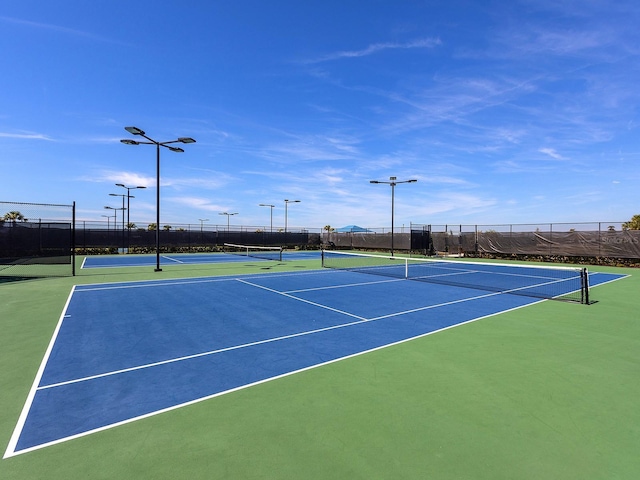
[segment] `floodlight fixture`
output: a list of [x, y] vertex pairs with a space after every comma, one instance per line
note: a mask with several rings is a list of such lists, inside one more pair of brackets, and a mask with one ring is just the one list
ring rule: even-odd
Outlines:
[[417, 179], [413, 179], [401, 181], [397, 181], [397, 177], [391, 176], [388, 181], [369, 180], [371, 184], [387, 184], [391, 186], [392, 195], [391, 208], [391, 256], [395, 255], [394, 254], [394, 199], [395, 195], [394, 192], [396, 184], [407, 183], [413, 183], [417, 182]]
[[145, 135], [145, 132], [142, 130], [134, 126], [129, 126], [131, 127], [125, 127], [125, 130], [134, 135]]
[[219, 215], [223, 215], [227, 216], [227, 224], [228, 222], [227, 228], [227, 232], [229, 232], [230, 228], [230, 224], [229, 219], [230, 221], [230, 216], [236, 215], [239, 213], [237, 212], [232, 213], [226, 212], [221, 212], [223, 213], [219, 213]]
[[124, 129], [133, 135], [141, 136], [148, 141], [140, 141], [129, 139], [123, 139], [121, 142], [128, 145], [151, 144], [156, 146], [156, 234], [156, 272], [163, 271], [160, 267], [160, 179], [160, 147], [164, 147], [174, 152], [181, 153], [185, 151], [182, 148], [169, 146], [169, 144], [178, 143], [195, 143], [196, 141], [190, 137], [179, 137], [175, 140], [159, 142], [147, 136], [145, 132], [139, 128], [134, 126], [129, 126]]
[[288, 215], [288, 204], [291, 203], [299, 203], [302, 201], [298, 200], [292, 200], [286, 199], [284, 200], [285, 204], [285, 225], [284, 232], [287, 233]]
[[272, 204], [262, 204], [262, 203], [258, 205], [264, 207], [270, 207], [270, 231], [272, 234], [273, 230], [273, 208], [276, 206]]

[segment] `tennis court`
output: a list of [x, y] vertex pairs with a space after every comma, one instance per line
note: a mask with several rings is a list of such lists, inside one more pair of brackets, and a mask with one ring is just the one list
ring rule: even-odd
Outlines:
[[[6, 454], [11, 456], [91, 433], [269, 380], [412, 339], [534, 303], [536, 298], [497, 291], [385, 278], [363, 272], [324, 270], [312, 272], [86, 285], [73, 288]], [[592, 276], [593, 285], [620, 279], [619, 275], [600, 273]], [[532, 280], [536, 286], [549, 282], [536, 271]], [[509, 267], [510, 282], [517, 268]]]
[[[52, 478], [67, 478], [101, 470], [107, 477], [137, 474], [157, 478], [327, 478], [387, 478], [395, 473], [410, 479], [429, 471], [441, 478], [515, 476], [530, 478], [584, 478], [585, 471], [611, 471], [591, 454], [602, 450], [624, 459], [637, 430], [622, 427], [635, 413], [608, 414], [605, 425], [595, 412], [605, 393], [610, 407], [622, 413], [634, 396], [629, 388], [619, 389], [634, 371], [627, 352], [634, 351], [636, 323], [622, 314], [634, 284], [627, 269], [600, 269], [589, 274], [594, 305], [547, 301], [524, 295], [318, 267], [318, 259], [277, 263], [267, 274], [258, 260], [236, 264], [237, 274], [212, 277], [222, 263], [194, 269], [184, 263], [155, 274], [149, 264], [120, 270], [86, 269], [80, 276], [7, 285], [0, 294], [11, 316], [4, 316], [3, 368], [0, 425], [7, 447], [0, 468], [3, 478], [31, 478], [45, 473]], [[41, 300], [4, 301], [20, 289]], [[635, 468], [632, 460], [620, 468], [627, 473]], [[46, 467], [59, 464], [57, 474]]]

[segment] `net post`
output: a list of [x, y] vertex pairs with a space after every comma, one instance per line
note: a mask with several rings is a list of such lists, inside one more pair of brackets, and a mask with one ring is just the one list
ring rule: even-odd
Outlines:
[[408, 259], [405, 258], [405, 279], [408, 279], [409, 276], [408, 267], [409, 264]]
[[587, 268], [583, 268], [581, 271], [582, 296], [582, 303], [588, 305], [590, 304], [589, 295], [589, 287], [588, 272]]
[[76, 203], [77, 202], [73, 201], [72, 206], [72, 214], [71, 237], [71, 254], [72, 272], [72, 276], [76, 276], [76, 267], [75, 263], [76, 255], [76, 223]]
[[322, 249], [321, 250], [321, 267], [324, 268], [325, 268], [325, 252], [324, 248]]

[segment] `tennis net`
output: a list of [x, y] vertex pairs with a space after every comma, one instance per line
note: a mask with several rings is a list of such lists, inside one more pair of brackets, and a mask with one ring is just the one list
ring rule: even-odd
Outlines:
[[278, 261], [282, 261], [282, 254], [283, 248], [280, 246], [256, 246], [224, 243], [224, 252], [227, 253], [239, 255], [256, 258]]
[[322, 251], [322, 266], [326, 268], [338, 269], [441, 284], [548, 299], [561, 300], [589, 304], [588, 272], [586, 268], [578, 268], [554, 266], [521, 265], [494, 263], [481, 263], [453, 260], [395, 257], [335, 251]]

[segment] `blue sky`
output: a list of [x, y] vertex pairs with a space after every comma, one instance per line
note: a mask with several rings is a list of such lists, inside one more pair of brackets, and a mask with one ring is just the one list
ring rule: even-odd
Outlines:
[[123, 128], [135, 125], [160, 142], [188, 135], [198, 140], [179, 153], [162, 151], [161, 223], [227, 224], [222, 212], [236, 212], [231, 225], [269, 226], [271, 210], [257, 204], [273, 204], [274, 228], [284, 224], [284, 199], [301, 200], [288, 208], [288, 226], [315, 228], [356, 224], [373, 228], [390, 227], [391, 189], [386, 185], [371, 185], [369, 180], [415, 179], [419, 182], [395, 187], [395, 225], [414, 223], [484, 225], [510, 223], [625, 221], [640, 212], [640, 4], [635, 0], [552, 0], [496, 1], [340, 0], [98, 1], [62, 0], [58, 2], [3, 2], [0, 8], [0, 166], [2, 170], [0, 201], [77, 203], [78, 220], [104, 220], [105, 205], [120, 207], [117, 183], [148, 186], [131, 200], [131, 221], [144, 225], [155, 220], [155, 150], [150, 145], [126, 146], [118, 140], [132, 137]]

